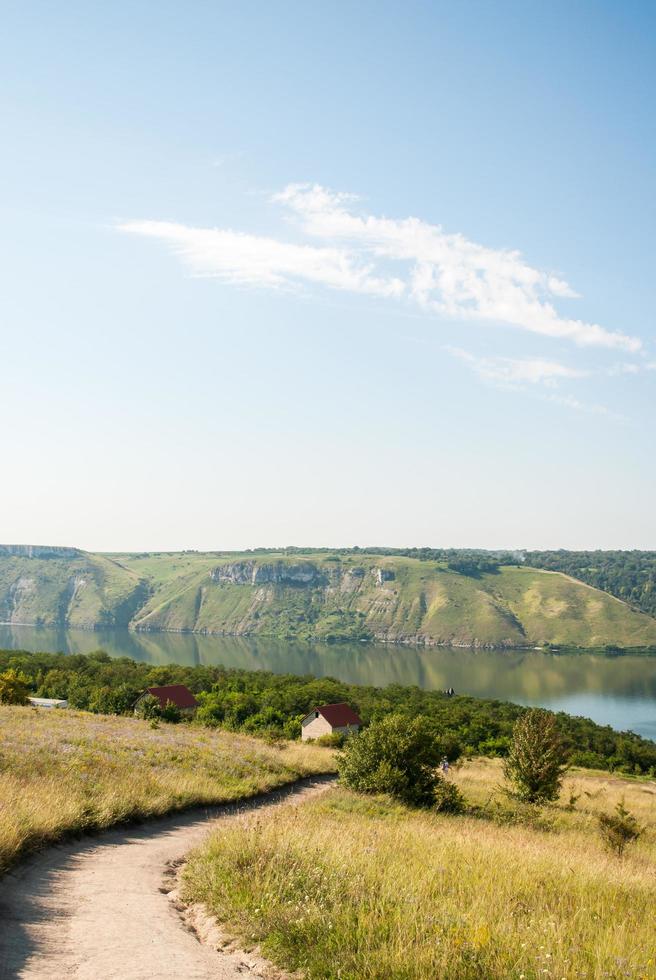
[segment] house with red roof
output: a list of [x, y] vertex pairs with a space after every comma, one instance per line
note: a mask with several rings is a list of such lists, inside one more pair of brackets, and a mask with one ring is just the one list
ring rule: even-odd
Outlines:
[[146, 698], [150, 696], [157, 698], [163, 710], [170, 703], [177, 707], [182, 715], [190, 716], [194, 714], [198, 706], [198, 702], [190, 690], [184, 685], [163, 685], [148, 688], [137, 700], [134, 707], [135, 713], [138, 713], [141, 702]]
[[362, 722], [356, 712], [346, 703], [338, 703], [315, 707], [302, 721], [302, 741], [320, 738], [325, 735], [338, 734], [348, 735], [358, 732]]

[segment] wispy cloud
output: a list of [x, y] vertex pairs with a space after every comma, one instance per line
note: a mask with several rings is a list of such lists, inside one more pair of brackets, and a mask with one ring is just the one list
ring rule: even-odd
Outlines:
[[126, 222], [118, 226], [122, 231], [155, 238], [167, 243], [195, 275], [216, 278], [235, 284], [264, 286], [272, 288], [292, 287], [304, 283], [312, 283], [348, 291], [386, 297], [400, 296], [404, 286], [397, 278], [377, 276], [372, 264], [362, 262], [359, 257], [339, 248], [292, 244], [265, 237], [227, 230], [196, 228], [174, 223], [146, 220]]
[[600, 404], [583, 402], [574, 396], [567, 394], [552, 394], [547, 397], [549, 401], [563, 407], [586, 414], [596, 416], [601, 416], [616, 421], [627, 422], [626, 416], [615, 412]]
[[448, 352], [462, 361], [481, 378], [505, 386], [539, 385], [547, 387], [556, 387], [559, 381], [585, 377], [589, 372], [571, 367], [555, 361], [538, 358], [480, 357], [460, 348], [445, 347]]
[[305, 236], [321, 244], [296, 243], [219, 228], [201, 228], [154, 220], [129, 221], [117, 226], [124, 232], [152, 237], [163, 241], [176, 252], [195, 275], [216, 277], [228, 283], [276, 288], [292, 288], [310, 284], [405, 302], [435, 317], [505, 324], [548, 337], [569, 340], [580, 346], [595, 346], [636, 352], [642, 347], [639, 338], [565, 316], [556, 310], [554, 300], [576, 298], [576, 293], [561, 277], [532, 268], [517, 251], [489, 248], [417, 218], [392, 219], [360, 213], [355, 196], [329, 191], [317, 185], [292, 184], [272, 198], [285, 208]]
[[583, 401], [570, 393], [558, 391], [561, 383], [593, 376], [595, 372], [572, 367], [556, 361], [539, 358], [515, 358], [499, 356], [487, 357], [477, 356], [468, 351], [455, 347], [448, 346], [443, 349], [461, 361], [480, 378], [499, 388], [519, 391], [536, 390], [542, 392], [538, 397], [565, 408], [590, 415], [601, 416], [618, 421], [626, 421], [625, 416], [620, 415], [600, 404]]

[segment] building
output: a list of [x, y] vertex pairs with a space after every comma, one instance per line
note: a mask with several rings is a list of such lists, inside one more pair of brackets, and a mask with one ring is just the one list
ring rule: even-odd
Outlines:
[[60, 709], [68, 707], [68, 701], [64, 699], [47, 698], [37, 697], [28, 697], [28, 703], [34, 707], [52, 709]]
[[198, 702], [190, 690], [184, 685], [166, 685], [148, 688], [137, 700], [134, 707], [135, 713], [138, 713], [139, 706], [143, 700], [149, 696], [155, 697], [159, 700], [161, 708], [164, 709], [169, 702], [177, 707], [182, 715], [191, 716], [194, 714], [198, 706]]
[[320, 706], [313, 709], [302, 721], [302, 741], [315, 739], [325, 735], [336, 734], [350, 734], [358, 732], [362, 722], [356, 712], [346, 703], [339, 703]]

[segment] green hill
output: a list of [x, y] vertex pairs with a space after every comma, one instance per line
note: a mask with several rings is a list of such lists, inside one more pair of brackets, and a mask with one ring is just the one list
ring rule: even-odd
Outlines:
[[484, 564], [482, 569], [456, 570], [445, 562], [379, 554], [322, 552], [303, 553], [226, 553], [93, 554], [71, 549], [0, 546], [0, 621], [13, 623], [89, 628], [120, 626], [138, 629], [325, 639], [362, 639], [475, 647], [556, 645], [640, 647], [656, 646], [656, 619], [634, 610], [618, 599], [563, 574], [519, 566]]

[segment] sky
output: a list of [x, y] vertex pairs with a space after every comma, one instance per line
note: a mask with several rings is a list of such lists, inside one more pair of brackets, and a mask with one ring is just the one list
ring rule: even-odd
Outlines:
[[656, 209], [656, 7], [648, 2], [498, 0], [451, 2], [175, 2], [53, 3], [24, 1], [4, 4], [0, 49], [0, 199], [2, 475], [0, 479], [0, 542], [65, 545], [103, 551], [371, 545], [502, 548], [656, 548], [656, 339], [654, 281]]

